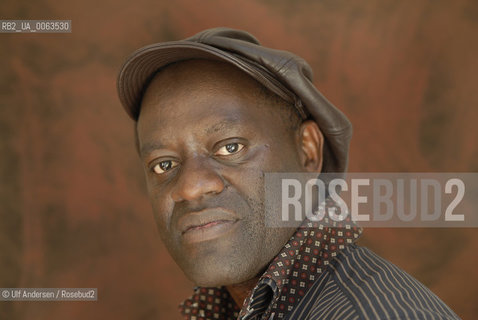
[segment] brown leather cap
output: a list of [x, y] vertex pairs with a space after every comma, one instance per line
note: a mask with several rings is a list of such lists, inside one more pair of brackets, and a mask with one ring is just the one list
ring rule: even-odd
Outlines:
[[134, 52], [125, 62], [118, 77], [117, 86], [119, 97], [128, 115], [136, 121], [139, 115], [142, 96], [148, 84], [158, 70], [171, 63], [191, 59], [208, 59], [224, 61], [232, 64], [245, 72], [282, 98], [295, 106], [303, 119], [311, 118], [317, 123], [325, 137], [323, 172], [344, 172], [347, 168], [349, 144], [352, 132], [352, 126], [346, 116], [329, 102], [315, 87], [312, 82], [312, 70], [305, 60], [289, 52], [262, 47], [255, 37], [244, 31], [225, 28], [216, 28], [203, 31], [185, 40], [157, 43], [142, 48]]

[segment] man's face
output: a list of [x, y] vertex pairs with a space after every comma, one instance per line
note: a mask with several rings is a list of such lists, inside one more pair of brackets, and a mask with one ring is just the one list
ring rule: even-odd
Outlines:
[[173, 65], [160, 72], [152, 81], [144, 96], [137, 129], [140, 150], [155, 218], [161, 237], [173, 258], [192, 281], [201, 286], [213, 286], [237, 284], [257, 276], [275, 256], [295, 231], [285, 228], [267, 228], [264, 206], [264, 173], [278, 171], [301, 171], [297, 134], [288, 128], [277, 107], [265, 100], [255, 80], [225, 63], [200, 60], [193, 60]]

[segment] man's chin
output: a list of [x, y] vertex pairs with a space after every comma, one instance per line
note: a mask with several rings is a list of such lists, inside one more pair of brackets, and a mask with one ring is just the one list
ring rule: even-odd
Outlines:
[[242, 283], [254, 277], [255, 276], [250, 276], [252, 277], [236, 278], [225, 277], [203, 278], [195, 278], [193, 279], [189, 278], [196, 286], [205, 287], [219, 287], [232, 285]]
[[205, 287], [215, 287], [226, 286], [230, 285], [237, 284], [247, 281], [257, 276], [256, 272], [244, 272], [244, 270], [239, 270], [232, 266], [220, 265], [219, 268], [194, 268], [194, 270], [182, 270], [188, 279], [198, 286]]

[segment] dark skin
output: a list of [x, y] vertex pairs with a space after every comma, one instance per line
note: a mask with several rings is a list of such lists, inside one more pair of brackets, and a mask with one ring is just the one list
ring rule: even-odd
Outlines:
[[252, 290], [262, 272], [294, 233], [294, 228], [267, 228], [264, 207], [264, 172], [321, 172], [323, 137], [315, 122], [305, 121], [292, 130], [290, 124], [290, 114], [285, 116], [277, 101], [269, 99], [261, 93], [261, 85], [244, 73], [226, 63], [201, 60], [191, 60], [170, 66], [156, 75], [145, 92], [137, 125], [138, 145], [146, 176], [148, 191], [159, 233], [168, 250], [188, 278], [200, 286], [226, 286], [237, 304], [241, 306], [248, 293]]

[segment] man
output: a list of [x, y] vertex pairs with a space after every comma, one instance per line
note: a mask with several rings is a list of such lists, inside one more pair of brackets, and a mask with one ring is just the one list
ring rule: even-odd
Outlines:
[[[144, 166], [148, 190], [160, 235], [170, 253], [189, 279], [198, 285], [193, 296], [181, 304], [181, 312], [186, 319], [453, 319], [458, 318], [442, 301], [412, 277], [368, 250], [354, 245], [361, 232], [350, 220], [331, 226], [324, 221], [304, 220], [300, 227], [271, 228], [266, 222], [271, 214], [265, 209], [264, 178], [266, 172], [346, 172], [351, 126], [347, 118], [320, 94], [313, 85], [311, 68], [304, 60], [290, 53], [262, 47], [254, 37], [246, 32], [223, 28], [217, 28], [204, 31], [186, 40], [155, 44], [138, 50], [125, 62], [118, 79], [118, 89], [121, 102], [136, 124], [135, 131], [138, 151]], [[334, 207], [334, 203], [327, 199], [323, 205]]]

